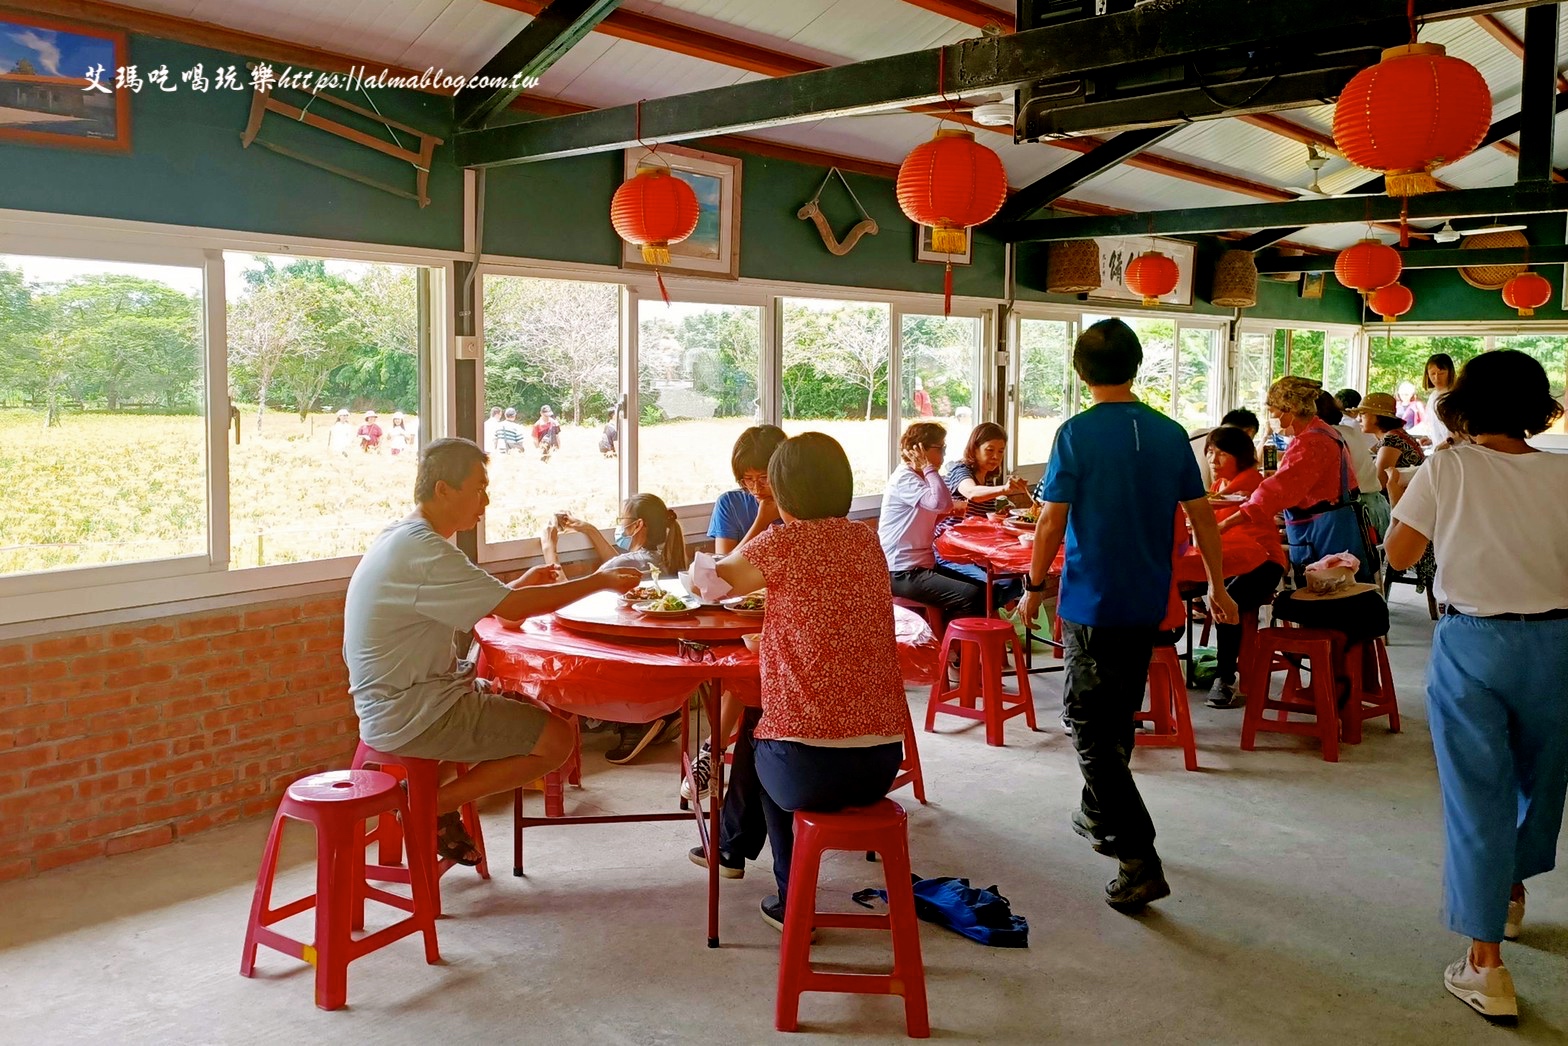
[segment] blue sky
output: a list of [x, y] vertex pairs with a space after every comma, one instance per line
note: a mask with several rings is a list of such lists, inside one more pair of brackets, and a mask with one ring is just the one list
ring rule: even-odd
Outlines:
[[45, 29], [8, 20], [0, 14], [0, 73], [9, 73], [21, 59], [29, 60], [40, 74], [84, 78], [88, 68], [102, 64], [106, 71], [105, 79], [111, 82], [116, 65], [113, 42], [101, 38]]

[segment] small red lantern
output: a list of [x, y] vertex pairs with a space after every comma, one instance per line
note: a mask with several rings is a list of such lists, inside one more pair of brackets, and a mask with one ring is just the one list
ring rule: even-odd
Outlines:
[[1413, 293], [1407, 288], [1397, 282], [1373, 291], [1368, 300], [1368, 306], [1386, 322], [1392, 323], [1399, 317], [1410, 311], [1413, 306]]
[[1535, 309], [1546, 304], [1552, 297], [1552, 286], [1546, 278], [1534, 272], [1526, 271], [1507, 281], [1502, 288], [1502, 298], [1506, 305], [1517, 310], [1519, 317], [1532, 317]]
[[1335, 276], [1342, 285], [1366, 294], [1396, 282], [1402, 271], [1402, 260], [1397, 251], [1375, 239], [1365, 239], [1340, 252], [1335, 261]]
[[1133, 258], [1126, 267], [1124, 275], [1124, 284], [1131, 291], [1142, 296], [1142, 305], [1149, 306], [1157, 304], [1159, 298], [1172, 292], [1179, 282], [1180, 274], [1178, 264], [1168, 256], [1153, 249]]
[[1481, 74], [1471, 64], [1448, 55], [1439, 44], [1413, 43], [1384, 50], [1379, 64], [1357, 73], [1338, 98], [1333, 119], [1333, 139], [1348, 161], [1362, 167], [1384, 173], [1387, 195], [1402, 197], [1435, 191], [1439, 188], [1431, 170], [1458, 160], [1475, 150], [1488, 131], [1492, 114], [1491, 91]]
[[695, 231], [700, 215], [700, 207], [694, 191], [682, 180], [673, 176], [667, 167], [648, 167], [640, 170], [617, 189], [612, 200], [610, 215], [613, 227], [624, 240], [640, 246], [644, 263], [654, 266], [662, 296], [669, 301], [658, 268], [670, 263], [670, 245], [683, 241]]
[[[997, 153], [977, 143], [971, 131], [956, 129], [938, 129], [933, 139], [916, 147], [903, 159], [896, 182], [896, 195], [901, 210], [915, 223], [933, 228], [932, 250], [948, 255], [964, 253], [967, 247], [967, 229], [989, 220], [1000, 208], [1007, 194], [1006, 172]], [[951, 294], [951, 265], [949, 261], [944, 278], [945, 299], [944, 314], [948, 311]]]

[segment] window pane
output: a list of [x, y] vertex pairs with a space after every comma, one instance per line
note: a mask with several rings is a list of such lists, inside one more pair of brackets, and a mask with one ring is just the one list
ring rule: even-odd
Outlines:
[[1484, 348], [1484, 338], [1480, 336], [1392, 336], [1387, 332], [1379, 332], [1368, 337], [1369, 373], [1366, 392], [1396, 393], [1401, 383], [1412, 383], [1417, 395], [1425, 399], [1422, 383], [1425, 363], [1430, 355], [1446, 351], [1453, 359], [1457, 368]]
[[1283, 372], [1322, 382], [1324, 373], [1325, 331], [1298, 329], [1288, 332], [1289, 355], [1288, 368]]
[[1239, 335], [1236, 364], [1236, 386], [1234, 404], [1237, 408], [1250, 409], [1260, 417], [1264, 416], [1268, 388], [1272, 382], [1271, 364], [1275, 339], [1269, 332], [1244, 332]]
[[[1546, 371], [1548, 382], [1553, 396], [1561, 402], [1565, 399], [1565, 388], [1568, 384], [1568, 337], [1560, 334], [1522, 334], [1514, 336], [1502, 336], [1494, 338], [1494, 347], [1498, 349], [1511, 349], [1524, 352], [1539, 361]], [[1568, 417], [1558, 419], [1549, 431], [1556, 433], [1568, 432]]]
[[546, 519], [555, 511], [568, 511], [601, 527], [612, 526], [619, 507], [618, 437], [612, 450], [600, 451], [620, 397], [619, 285], [488, 275], [484, 277], [484, 361], [485, 439], [492, 452], [489, 507], [482, 525], [487, 543], [539, 537]]
[[886, 304], [783, 298], [782, 391], [784, 430], [792, 435], [811, 430], [826, 432], [842, 443], [854, 470], [856, 495], [880, 494], [890, 473], [887, 392], [890, 346], [890, 309]]
[[1345, 335], [1329, 334], [1326, 339], [1323, 381], [1324, 387], [1332, 393], [1344, 388], [1357, 386], [1358, 382], [1350, 369], [1350, 338]]
[[[1169, 415], [1173, 412], [1174, 389], [1173, 384], [1175, 357], [1175, 323], [1173, 319], [1135, 315], [1119, 316], [1136, 334], [1142, 347], [1143, 360], [1132, 388], [1134, 394], [1154, 408]], [[1085, 327], [1108, 317], [1100, 315], [1084, 315]]]
[[418, 394], [418, 269], [411, 267], [308, 258], [226, 254], [229, 370], [232, 402], [238, 413], [238, 443], [230, 448], [230, 567], [240, 568], [359, 555], [382, 528], [411, 511], [421, 422]]
[[1181, 328], [1174, 418], [1187, 430], [1210, 427], [1214, 424], [1210, 411], [1211, 376], [1214, 370], [1219, 331], [1210, 329]]
[[983, 322], [977, 317], [947, 317], [909, 314], [901, 317], [901, 417], [905, 425], [914, 420], [929, 419], [942, 423], [947, 430], [948, 458], [958, 458], [975, 422], [975, 366]]
[[1015, 452], [1015, 462], [1021, 465], [1041, 463], [1048, 460], [1056, 431], [1070, 411], [1071, 354], [1068, 336], [1069, 324], [1065, 321], [1022, 319], [1020, 323], [1020, 367], [1018, 393], [1018, 445]]
[[0, 512], [0, 574], [205, 554], [209, 551], [201, 269], [0, 254], [0, 470], [9, 491]]
[[663, 498], [670, 507], [712, 502], [719, 494], [736, 486], [730, 463], [730, 451], [737, 436], [760, 419], [758, 369], [762, 308], [754, 306], [731, 306], [641, 301], [639, 307], [640, 416], [637, 441], [639, 488]]

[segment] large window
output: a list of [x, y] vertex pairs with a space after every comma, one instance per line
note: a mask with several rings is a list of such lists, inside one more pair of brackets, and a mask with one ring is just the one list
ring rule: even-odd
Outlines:
[[948, 460], [961, 458], [964, 445], [977, 420], [978, 397], [975, 392], [976, 364], [983, 326], [979, 317], [925, 315], [906, 313], [900, 318], [900, 414], [904, 427], [914, 420], [935, 420], [947, 428]]
[[0, 574], [207, 555], [209, 542], [205, 396], [206, 354], [202, 320], [204, 274], [200, 267], [136, 264], [0, 254], [0, 471], [8, 487], [0, 513]]
[[[1191, 324], [1173, 317], [1155, 314], [1120, 316], [1137, 334], [1143, 350], [1143, 360], [1132, 391], [1145, 402], [1176, 420], [1187, 430], [1212, 426], [1212, 404], [1217, 402], [1212, 376], [1217, 370], [1220, 340], [1218, 327]], [[1107, 317], [1099, 315], [1084, 315], [1083, 322], [1087, 326]]]
[[1047, 460], [1058, 428], [1071, 412], [1074, 380], [1071, 363], [1071, 323], [1065, 320], [1034, 319], [1020, 318], [1018, 329], [1019, 354], [1015, 387], [1016, 441], [1012, 460], [1018, 464], [1037, 464]]
[[386, 524], [410, 512], [423, 416], [419, 394], [420, 298], [430, 286], [415, 267], [290, 257], [226, 254], [228, 312], [228, 362], [233, 442], [229, 449], [230, 568], [241, 568], [360, 555]]
[[638, 307], [639, 410], [637, 444], [639, 489], [662, 497], [671, 506], [708, 503], [735, 486], [729, 453], [737, 436], [764, 416], [758, 375], [763, 308], [749, 305], [724, 306], [642, 299]]
[[1368, 355], [1369, 359], [1367, 391], [1396, 393], [1401, 384], [1409, 382], [1423, 399], [1427, 395], [1422, 389], [1425, 364], [1429, 356], [1438, 353], [1449, 353], [1458, 368], [1466, 360], [1485, 349], [1484, 336], [1400, 336], [1388, 331], [1375, 331], [1369, 335]]
[[819, 299], [782, 299], [782, 365], [781, 386], [783, 427], [791, 435], [810, 430], [824, 431], [842, 444], [852, 464], [856, 496], [882, 493], [890, 471], [888, 387], [892, 348], [891, 309], [887, 304]]
[[[619, 461], [625, 425], [620, 423], [622, 288], [615, 284], [488, 274], [483, 279], [484, 336], [483, 403], [485, 443], [492, 452], [489, 493], [491, 500], [483, 524], [486, 543], [538, 538], [549, 515], [563, 510], [602, 527], [612, 527], [619, 507]], [[612, 450], [600, 450], [608, 424], [617, 435]]]

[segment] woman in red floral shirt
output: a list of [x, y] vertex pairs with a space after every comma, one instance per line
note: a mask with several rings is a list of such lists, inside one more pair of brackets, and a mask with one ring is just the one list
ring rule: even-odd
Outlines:
[[871, 529], [846, 519], [854, 487], [850, 464], [841, 446], [827, 434], [807, 433], [784, 442], [769, 460], [769, 482], [784, 523], [754, 538], [718, 564], [718, 574], [737, 592], [767, 588], [768, 614], [760, 649], [763, 715], [754, 732], [756, 771], [764, 790], [763, 800], [778, 892], [761, 903], [763, 920], [782, 930], [793, 841], [793, 810], [832, 811], [871, 803], [885, 796], [899, 768], [908, 713], [896, 647], [890, 577], [878, 539]]

